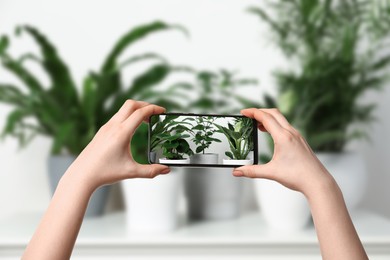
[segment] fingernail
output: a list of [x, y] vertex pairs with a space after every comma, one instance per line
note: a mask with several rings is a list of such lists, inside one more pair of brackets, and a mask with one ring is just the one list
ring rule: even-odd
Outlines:
[[171, 171], [170, 168], [167, 168], [163, 170], [162, 169], [161, 174], [166, 174], [170, 172]]
[[233, 173], [234, 176], [239, 177], [244, 176], [243, 172], [238, 170], [234, 170]]

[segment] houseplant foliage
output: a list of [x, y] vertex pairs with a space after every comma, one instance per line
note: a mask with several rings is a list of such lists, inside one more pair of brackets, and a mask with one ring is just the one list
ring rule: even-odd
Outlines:
[[279, 91], [277, 101], [269, 102], [270, 106], [277, 106], [288, 119], [304, 136], [315, 151], [322, 152], [341, 152], [349, 140], [367, 136], [366, 133], [359, 123], [367, 123], [373, 120], [372, 112], [375, 108], [375, 104], [364, 104], [358, 101], [367, 91], [381, 88], [387, 80], [387, 76], [384, 71], [390, 63], [390, 56], [383, 56], [384, 38], [389, 33], [385, 26], [390, 24], [388, 16], [376, 30], [372, 30], [379, 21], [373, 10], [377, 10], [379, 1], [361, 1], [347, 0], [343, 1], [323, 0], [309, 0], [279, 1], [268, 2], [268, 8], [253, 7], [248, 10], [257, 15], [270, 29], [274, 41], [292, 65], [290, 70], [278, 70], [275, 74]]
[[[186, 126], [186, 122], [178, 121], [174, 121], [180, 116], [176, 115], [167, 115], [162, 121], [158, 121], [158, 117], [152, 117], [157, 120], [150, 122], [152, 131], [151, 133], [150, 148], [152, 152], [156, 147], [161, 147], [164, 156], [167, 159], [173, 160], [184, 159], [184, 155], [191, 155], [194, 153], [191, 149], [189, 144], [186, 139], [191, 136], [187, 133], [192, 130]], [[188, 122], [189, 126], [191, 126]]]
[[[2, 136], [14, 136], [18, 138], [21, 145], [26, 145], [35, 135], [39, 134], [53, 137], [52, 154], [68, 153], [78, 155], [101, 126], [116, 112], [126, 99], [136, 99], [154, 102], [170, 109], [178, 106], [174, 99], [177, 88], [171, 88], [168, 95], [158, 91], [158, 86], [174, 69], [160, 55], [153, 53], [138, 54], [126, 59], [122, 57], [123, 52], [136, 43], [155, 33], [172, 29], [184, 31], [180, 26], [171, 25], [158, 21], [147, 24], [138, 26], [125, 33], [114, 45], [102, 64], [100, 71], [88, 73], [80, 90], [76, 85], [68, 67], [57, 51], [53, 44], [40, 32], [36, 28], [29, 26], [22, 26], [17, 29], [17, 34], [26, 33], [34, 39], [40, 50], [40, 55], [27, 53], [19, 57], [14, 57], [9, 53], [10, 37], [2, 36], [0, 42], [0, 58], [4, 69], [11, 73], [22, 83], [23, 87], [14, 84], [0, 83], [0, 102], [12, 105], [15, 109], [9, 114]], [[135, 77], [131, 83], [123, 83], [122, 78], [122, 72], [125, 67], [133, 66], [145, 60], [153, 60], [154, 62], [152, 66]], [[135, 136], [143, 138], [135, 138], [132, 146], [135, 158], [146, 163], [146, 148], [142, 141], [147, 130], [146, 126], [141, 126]], [[50, 80], [49, 86], [45, 86], [25, 64], [31, 61], [41, 67]]]
[[192, 140], [196, 146], [196, 153], [200, 153], [204, 154], [206, 149], [210, 147], [210, 145], [214, 142], [220, 142], [222, 141], [218, 139], [213, 137], [213, 136], [217, 131], [218, 129], [214, 127], [214, 122], [216, 118], [212, 116], [197, 116], [199, 117], [191, 118], [186, 118], [185, 121], [190, 121], [195, 124], [191, 129], [189, 133], [192, 134], [193, 138]]
[[[188, 168], [186, 171], [185, 180], [186, 195], [188, 200], [188, 213], [190, 218], [195, 219], [224, 219], [235, 218], [239, 216], [242, 191], [242, 182], [230, 174], [230, 169], [205, 168], [201, 170]], [[223, 69], [218, 71], [203, 70], [199, 71], [194, 71], [195, 80], [189, 83], [196, 91], [195, 99], [190, 102], [190, 106], [195, 112], [206, 113], [210, 112], [224, 114], [238, 114], [241, 109], [247, 107], [258, 107], [258, 103], [239, 95], [238, 90], [254, 86], [258, 83], [255, 79], [239, 77], [238, 73]], [[202, 157], [203, 153], [196, 156]], [[225, 192], [229, 189], [229, 193]]]
[[240, 109], [244, 107], [257, 107], [258, 103], [254, 100], [248, 99], [237, 93], [237, 90], [246, 87], [252, 87], [257, 85], [257, 80], [252, 78], [239, 77], [237, 72], [225, 69], [221, 69], [217, 71], [188, 69], [187, 71], [193, 75], [193, 80], [188, 82], [183, 82], [182, 84], [194, 90], [194, 100], [192, 98], [188, 107], [196, 111], [203, 113], [210, 113], [210, 111], [223, 114], [229, 114], [234, 113], [238, 114]]
[[239, 118], [241, 119], [236, 118], [234, 124], [228, 123], [228, 127], [226, 127], [216, 124], [215, 125], [226, 137], [229, 143], [230, 151], [226, 151], [225, 154], [228, 157], [233, 160], [245, 160], [249, 154], [253, 149], [254, 144], [250, 141], [254, 140], [251, 137], [253, 133], [253, 123], [251, 119], [247, 118]]

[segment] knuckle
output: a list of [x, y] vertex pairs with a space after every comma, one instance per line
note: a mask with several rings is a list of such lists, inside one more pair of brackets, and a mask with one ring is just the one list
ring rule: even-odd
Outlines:
[[296, 138], [295, 137], [290, 131], [285, 130], [285, 132], [284, 130], [281, 134], [281, 138], [282, 138], [284, 142], [288, 142], [290, 143], [294, 142]]
[[126, 105], [124, 106], [132, 106], [135, 102], [135, 101], [131, 99], [127, 99], [124, 104]]
[[296, 129], [293, 127], [291, 127], [292, 130], [296, 137], [300, 139], [301, 138], [303, 138], [302, 134]]
[[121, 135], [122, 133], [126, 133], [128, 131], [125, 125], [126, 124], [119, 124], [116, 128], [116, 132], [115, 130], [116, 135]]
[[144, 109], [145, 108], [140, 108], [142, 109], [137, 109], [136, 112], [135, 110], [133, 114], [135, 117], [142, 116]]
[[156, 106], [154, 105], [149, 105], [151, 104], [147, 105], [141, 108], [134, 112], [139, 116], [145, 116], [149, 114], [153, 114], [155, 110]]
[[128, 99], [128, 101], [127, 99], [124, 105], [127, 110], [133, 110], [136, 104], [136, 102], [132, 100]]
[[270, 117], [270, 114], [269, 114], [263, 110], [259, 110], [257, 111], [260, 116], [264, 119], [266, 120], [270, 119], [271, 115]]
[[256, 178], [257, 176], [255, 172], [256, 171], [254, 171], [251, 169], [247, 169], [245, 173], [246, 176], [250, 178]]
[[277, 114], [281, 114], [280, 110], [277, 108], [272, 108], [269, 110]]
[[154, 178], [159, 174], [152, 168], [151, 167], [148, 171], [147, 177], [148, 176], [150, 178]]

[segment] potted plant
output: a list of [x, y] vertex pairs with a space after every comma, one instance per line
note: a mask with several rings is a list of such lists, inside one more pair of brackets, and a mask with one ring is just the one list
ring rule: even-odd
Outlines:
[[[25, 146], [38, 134], [52, 137], [53, 141], [51, 153], [49, 160], [49, 177], [52, 193], [62, 175], [75, 158], [89, 142], [97, 131], [117, 110], [127, 98], [148, 100], [170, 108], [178, 107], [171, 97], [175, 96], [177, 88], [171, 88], [169, 97], [157, 91], [153, 92], [155, 86], [167, 77], [174, 68], [167, 63], [162, 57], [154, 53], [147, 53], [134, 56], [122, 62], [119, 58], [125, 49], [149, 35], [159, 31], [181, 28], [177, 26], [172, 26], [158, 21], [152, 23], [139, 26], [131, 30], [121, 37], [105, 60], [100, 71], [89, 73], [79, 91], [67, 66], [60, 56], [52, 43], [41, 33], [37, 29], [30, 26], [22, 26], [17, 29], [17, 35], [25, 33], [31, 36], [38, 45], [41, 55], [28, 53], [16, 58], [9, 53], [10, 39], [4, 35], [0, 39], [0, 58], [3, 68], [18, 78], [25, 89], [13, 84], [0, 83], [0, 101], [11, 105], [15, 108], [9, 115], [1, 136], [13, 136], [17, 137], [21, 145]], [[150, 68], [136, 76], [130, 87], [122, 87], [121, 76], [124, 67], [137, 64], [146, 59], [158, 61]], [[102, 187], [95, 192], [87, 210], [86, 216], [102, 214], [109, 187]], [[142, 141], [146, 126], [142, 126], [136, 134], [132, 147], [135, 158], [142, 158], [141, 151], [147, 151]], [[32, 63], [43, 69], [50, 81], [50, 85], [46, 86], [25, 64]]]
[[[176, 169], [172, 168], [172, 172], [167, 175], [158, 176], [152, 180], [148, 179], [137, 179], [126, 181], [124, 185], [126, 185], [125, 193], [126, 197], [125, 201], [129, 209], [126, 216], [128, 230], [132, 232], [168, 232], [174, 230], [177, 226], [178, 220], [177, 215], [180, 186], [182, 182], [182, 177]], [[180, 117], [176, 115], [166, 115], [163, 119], [162, 116], [152, 118], [150, 122], [151, 133], [150, 148], [151, 152], [150, 157], [151, 161], [167, 164], [184, 164], [189, 163], [189, 159], [184, 157], [185, 155], [190, 156], [193, 152], [185, 138], [191, 137], [185, 132], [189, 130], [182, 121], [175, 121]], [[165, 158], [159, 158], [161, 154]]]
[[[190, 168], [186, 169], [185, 180], [185, 191], [187, 202], [189, 219], [210, 219], [214, 220], [235, 218], [239, 216], [241, 207], [240, 203], [243, 194], [242, 190], [242, 186], [246, 180], [238, 179], [232, 176], [231, 169], [219, 168]], [[212, 112], [223, 114], [236, 114], [244, 107], [258, 107], [257, 103], [243, 97], [237, 93], [240, 87], [247, 86], [253, 86], [257, 83], [256, 80], [238, 77], [237, 74], [227, 70], [222, 70], [217, 72], [207, 71], [195, 71], [195, 78], [194, 83], [189, 83], [196, 92], [196, 99], [189, 105], [194, 110], [191, 112], [208, 113]], [[247, 183], [249, 188], [244, 191], [250, 191], [250, 183]]]
[[190, 121], [195, 124], [191, 129], [189, 133], [193, 136], [192, 140], [196, 147], [195, 153], [190, 158], [191, 164], [218, 164], [218, 153], [205, 153], [205, 150], [208, 149], [213, 142], [220, 142], [222, 141], [214, 137], [213, 138], [218, 129], [214, 127], [214, 122], [216, 118], [212, 116], [198, 116], [194, 118], [187, 118], [184, 120]]
[[[18, 37], [22, 33], [28, 33], [38, 45], [41, 52], [40, 56], [31, 53], [27, 53], [18, 58], [13, 57], [9, 52], [10, 41], [7, 36], [2, 36], [0, 56], [3, 68], [19, 79], [25, 89], [13, 84], [4, 83], [0, 85], [0, 101], [11, 105], [15, 108], [8, 116], [1, 136], [13, 136], [17, 137], [21, 146], [25, 146], [37, 135], [45, 135], [53, 138], [51, 153], [48, 164], [49, 172], [49, 181], [52, 194], [53, 193], [61, 176], [90, 140], [86, 125], [82, 123], [85, 119], [83, 112], [83, 104], [68, 68], [50, 41], [35, 28], [27, 26], [17, 28]], [[102, 214], [104, 205], [107, 195], [107, 188], [103, 187], [95, 192], [86, 213], [87, 217]], [[50, 87], [45, 86], [26, 66], [28, 62], [37, 64], [46, 74], [50, 80]]]
[[229, 144], [230, 151], [226, 151], [225, 154], [229, 159], [223, 159], [223, 163], [229, 165], [249, 165], [253, 163], [253, 159], [247, 158], [253, 150], [254, 145], [252, 141], [251, 143], [253, 132], [253, 121], [248, 118], [236, 118], [233, 124], [228, 122], [227, 127], [221, 125], [215, 124], [215, 125], [225, 136]]
[[190, 124], [186, 122], [182, 121], [176, 121], [174, 120], [180, 117], [176, 115], [167, 115], [162, 121], [158, 122], [151, 122], [152, 126], [151, 141], [151, 151], [155, 151], [156, 148], [160, 148], [164, 157], [159, 159], [159, 162], [169, 164], [173, 163], [178, 164], [184, 164], [190, 162], [189, 158], [183, 157], [186, 155], [190, 156], [194, 153], [191, 149], [189, 144], [185, 138], [191, 137], [187, 132], [191, 130], [185, 124]]
[[[341, 1], [319, 1], [305, 0], [300, 2], [288, 1], [278, 1], [274, 4], [270, 4], [268, 9], [254, 7], [249, 10], [260, 17], [269, 27], [277, 45], [292, 64], [290, 70], [279, 70], [275, 74], [279, 92], [277, 99], [271, 106], [277, 106], [286, 117], [301, 133], [335, 178], [342, 190], [348, 207], [352, 210], [358, 204], [364, 193], [365, 183], [365, 177], [363, 161], [356, 152], [349, 152], [344, 149], [351, 140], [367, 136], [362, 126], [372, 121], [372, 113], [376, 105], [360, 103], [361, 96], [369, 90], [378, 89], [387, 81], [385, 70], [390, 62], [390, 56], [383, 56], [385, 34], [380, 35], [366, 22], [382, 10], [377, 8], [375, 12], [371, 12], [374, 5], [381, 4], [377, 1], [355, 1], [351, 0]], [[369, 38], [370, 44], [363, 43]]]

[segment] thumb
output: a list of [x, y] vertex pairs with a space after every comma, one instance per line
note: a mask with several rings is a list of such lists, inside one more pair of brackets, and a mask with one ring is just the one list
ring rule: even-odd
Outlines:
[[159, 164], [145, 165], [139, 164], [136, 170], [137, 176], [137, 177], [142, 178], [153, 178], [161, 174], [166, 174], [170, 172], [170, 168], [168, 166]]
[[268, 164], [263, 164], [265, 165], [252, 165], [244, 166], [234, 169], [233, 174], [234, 176], [239, 177], [259, 178], [272, 179], [271, 176], [270, 170]]

